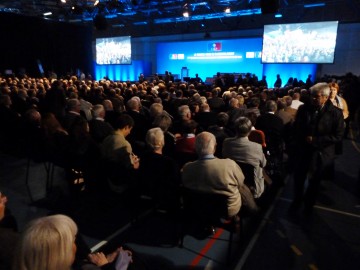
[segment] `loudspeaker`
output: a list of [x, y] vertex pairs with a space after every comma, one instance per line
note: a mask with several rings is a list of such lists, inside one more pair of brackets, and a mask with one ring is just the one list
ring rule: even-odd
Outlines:
[[279, 0], [261, 0], [260, 3], [261, 10], [262, 14], [270, 14], [277, 13], [279, 8]]
[[107, 21], [105, 17], [105, 16], [99, 14], [95, 16], [93, 21], [94, 25], [97, 30], [106, 30], [108, 25]]

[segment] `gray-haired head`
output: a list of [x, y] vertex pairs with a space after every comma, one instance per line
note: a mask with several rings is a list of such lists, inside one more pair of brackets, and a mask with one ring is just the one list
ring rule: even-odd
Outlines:
[[154, 127], [156, 128], [149, 129], [146, 135], [146, 141], [149, 146], [154, 150], [162, 148], [164, 145], [164, 134], [160, 127]]
[[92, 109], [93, 117], [96, 118], [104, 118], [105, 116], [105, 110], [104, 106], [100, 104], [96, 104]]
[[196, 136], [195, 142], [195, 146], [196, 152], [200, 158], [201, 157], [207, 155], [213, 154], [215, 153], [216, 145], [216, 139], [214, 135], [212, 133], [208, 132], [202, 132]]
[[328, 84], [329, 83], [322, 82], [320, 83], [318, 83], [311, 87], [310, 90], [312, 96], [320, 94], [322, 96], [326, 96], [327, 98], [330, 94], [330, 88]]

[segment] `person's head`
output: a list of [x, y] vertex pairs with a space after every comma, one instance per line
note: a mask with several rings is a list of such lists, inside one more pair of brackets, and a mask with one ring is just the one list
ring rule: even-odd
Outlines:
[[217, 126], [221, 127], [225, 127], [228, 123], [229, 119], [229, 115], [228, 114], [224, 112], [221, 112], [217, 114], [216, 118], [216, 122]]
[[129, 110], [136, 111], [140, 111], [141, 106], [140, 101], [136, 98], [131, 98], [129, 101], [128, 99], [127, 106], [129, 109]]
[[237, 137], [246, 137], [248, 136], [250, 132], [252, 127], [252, 123], [249, 118], [245, 117], [240, 117], [236, 120], [235, 124]]
[[279, 98], [276, 103], [277, 103], [277, 110], [283, 110], [287, 108], [287, 105], [285, 100], [281, 98]]
[[93, 117], [96, 118], [100, 118], [104, 119], [105, 115], [105, 110], [104, 106], [100, 104], [96, 104], [92, 109]]
[[165, 114], [161, 114], [161, 115], [156, 116], [152, 124], [155, 127], [160, 127], [163, 132], [167, 132], [170, 127], [172, 124], [172, 120], [169, 116]]
[[331, 82], [330, 84], [329, 82], [330, 92], [330, 99], [334, 99], [338, 93], [339, 89], [339, 85], [335, 82]]
[[37, 126], [40, 126], [41, 122], [41, 115], [36, 109], [32, 108], [30, 109], [28, 109], [25, 113], [24, 118], [27, 122]]
[[122, 130], [125, 137], [130, 134], [131, 131], [134, 125], [134, 121], [132, 117], [130, 115], [126, 114], [121, 114], [116, 120], [114, 124], [114, 129], [117, 130]]
[[286, 96], [284, 96], [283, 99], [285, 102], [287, 107], [290, 107], [292, 103], [292, 97], [288, 95]]
[[328, 99], [330, 94], [330, 88], [328, 84], [326, 83], [318, 83], [313, 86], [310, 89], [311, 94], [313, 103], [316, 106], [320, 106], [320, 107], [324, 105]]
[[294, 101], [295, 100], [300, 100], [300, 93], [296, 92], [295, 92], [292, 97]]
[[181, 105], [178, 109], [178, 113], [181, 118], [184, 119], [191, 119], [191, 111], [189, 106], [187, 105]]
[[206, 132], [202, 132], [196, 136], [195, 143], [195, 149], [198, 156], [201, 157], [206, 155], [210, 155], [215, 153], [216, 147], [216, 139], [215, 137], [212, 133], [208, 132], [204, 131]]
[[79, 100], [75, 98], [73, 98], [68, 100], [66, 106], [68, 111], [72, 111], [80, 113], [81, 105]]
[[250, 112], [246, 113], [246, 117], [251, 121], [253, 127], [254, 126], [255, 126], [257, 119], [258, 116], [257, 115], [255, 112], [249, 111]]
[[164, 134], [160, 127], [154, 127], [156, 128], [149, 129], [146, 135], [146, 141], [150, 148], [155, 151], [158, 150], [162, 149], [165, 143], [164, 140]]
[[151, 105], [149, 109], [150, 115], [150, 116], [154, 118], [157, 116], [162, 114], [163, 112], [163, 105], [160, 103], [154, 103], [152, 104]]
[[2, 106], [7, 107], [9, 108], [12, 104], [12, 102], [10, 96], [6, 94], [2, 95], [0, 95], [0, 105], [4, 105]]
[[275, 101], [273, 100], [268, 100], [265, 105], [265, 108], [266, 112], [276, 112], [277, 110], [277, 105]]
[[16, 269], [21, 270], [37, 270], [41, 269], [54, 270], [70, 270], [75, 258], [76, 249], [75, 240], [78, 229], [74, 221], [70, 218], [64, 215], [53, 215], [36, 219], [29, 224], [23, 233], [19, 245], [19, 253], [17, 254]]
[[198, 124], [196, 121], [192, 120], [187, 120], [189, 121], [184, 121], [182, 125], [182, 133], [185, 134], [195, 134]]
[[102, 104], [103, 105], [105, 110], [108, 111], [113, 111], [113, 104], [111, 100], [107, 99], [105, 99]]
[[239, 103], [240, 106], [244, 105], [245, 101], [245, 100], [244, 96], [241, 95], [237, 95], [236, 98], [238, 99]]
[[[249, 107], [256, 108], [258, 108], [260, 104], [260, 99], [257, 97], [252, 97], [250, 100]], [[249, 92], [248, 93], [249, 95]]]
[[229, 102], [229, 107], [232, 108], [238, 108], [240, 107], [239, 100], [236, 98], [231, 98]]
[[202, 104], [200, 106], [200, 112], [210, 112], [210, 106], [206, 103]]

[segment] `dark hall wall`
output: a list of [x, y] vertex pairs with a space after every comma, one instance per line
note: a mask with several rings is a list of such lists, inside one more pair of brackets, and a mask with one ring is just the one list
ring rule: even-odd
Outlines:
[[24, 70], [30, 75], [39, 76], [40, 74], [37, 64], [37, 59], [41, 62], [46, 75], [49, 71], [53, 70], [60, 74], [65, 74], [68, 72], [76, 72], [76, 69], [80, 69], [87, 73], [92, 73], [92, 50], [91, 46], [92, 38], [92, 28], [87, 26], [83, 26], [61, 22], [54, 22], [45, 20], [40, 18], [20, 16], [14, 14], [0, 13], [0, 73], [4, 73], [4, 69], [10, 69], [17, 73], [21, 72], [20, 68]]

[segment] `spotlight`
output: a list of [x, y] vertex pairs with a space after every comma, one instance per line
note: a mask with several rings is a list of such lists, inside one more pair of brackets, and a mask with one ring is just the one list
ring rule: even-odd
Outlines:
[[97, 0], [94, 2], [94, 6], [97, 6], [99, 4], [99, 0]]
[[183, 7], [183, 17], [185, 18], [189, 18], [190, 14], [189, 13], [188, 4], [186, 3]]
[[230, 7], [227, 7], [224, 12], [227, 14], [229, 14], [231, 11]]

